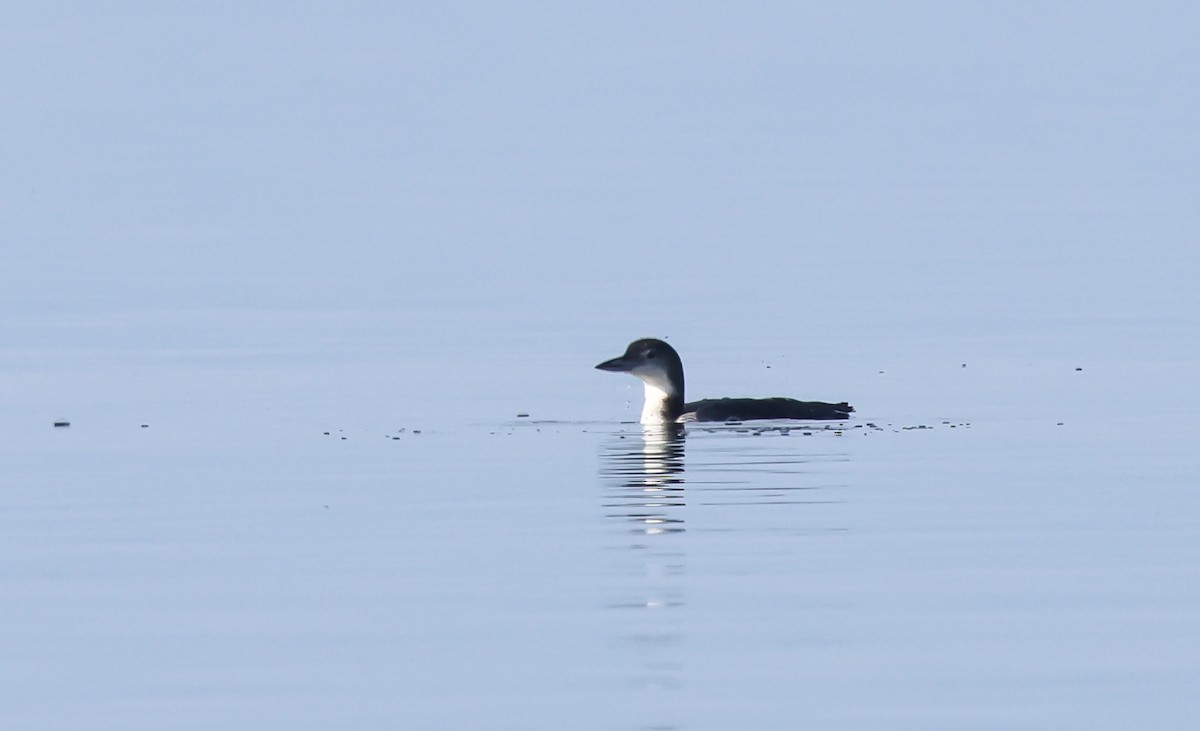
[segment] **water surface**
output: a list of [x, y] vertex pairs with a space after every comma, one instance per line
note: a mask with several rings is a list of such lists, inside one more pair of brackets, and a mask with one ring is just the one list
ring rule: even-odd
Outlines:
[[[1198, 373], [1200, 148], [1195, 137], [1196, 10], [1186, 7], [1083, 3], [897, 4], [800, 5], [302, 6], [159, 4], [137, 8], [7, 3], [0, 9], [6, 132], [0, 144], [0, 689], [5, 725], [17, 729], [312, 728], [840, 729], [1191, 728], [1200, 714]], [[667, 338], [685, 358], [689, 398], [780, 395], [855, 404], [855, 418], [828, 428], [691, 425], [681, 434], [646, 433], [637, 424], [641, 385], [591, 367], [646, 336]]]

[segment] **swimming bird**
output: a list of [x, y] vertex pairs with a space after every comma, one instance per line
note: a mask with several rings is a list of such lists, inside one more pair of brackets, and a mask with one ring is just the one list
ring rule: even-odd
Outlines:
[[628, 373], [644, 382], [644, 402], [640, 422], [644, 424], [658, 424], [694, 421], [738, 421], [768, 419], [847, 420], [854, 408], [847, 403], [806, 402], [788, 398], [732, 398], [710, 399], [684, 403], [684, 373], [681, 358], [672, 346], [661, 340], [650, 338], [633, 341], [622, 355], [594, 366], [599, 370]]

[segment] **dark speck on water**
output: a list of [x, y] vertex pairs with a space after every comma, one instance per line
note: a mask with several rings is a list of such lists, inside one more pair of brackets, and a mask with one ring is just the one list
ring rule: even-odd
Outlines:
[[57, 428], [66, 427], [70, 426], [70, 421], [54, 421], [53, 426]]
[[523, 413], [519, 413], [515, 416], [518, 418], [528, 418], [530, 414], [526, 413], [522, 412]]

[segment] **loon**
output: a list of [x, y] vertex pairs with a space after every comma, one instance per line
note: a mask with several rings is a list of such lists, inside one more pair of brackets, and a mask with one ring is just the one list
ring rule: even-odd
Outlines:
[[594, 366], [600, 370], [632, 374], [644, 382], [644, 403], [640, 421], [643, 425], [696, 421], [739, 421], [765, 419], [845, 420], [855, 410], [847, 403], [806, 402], [788, 398], [731, 398], [709, 399], [684, 403], [684, 373], [681, 359], [673, 347], [662, 340], [649, 338], [633, 341], [622, 355]]

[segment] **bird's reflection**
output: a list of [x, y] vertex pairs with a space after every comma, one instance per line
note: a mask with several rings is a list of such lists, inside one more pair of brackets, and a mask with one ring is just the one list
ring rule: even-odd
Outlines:
[[641, 426], [640, 434], [635, 433], [615, 435], [602, 449], [600, 475], [605, 488], [605, 508], [609, 510], [610, 517], [627, 519], [635, 525], [633, 531], [647, 536], [684, 531], [684, 522], [679, 509], [685, 505], [684, 476], [685, 434], [681, 425]]
[[[681, 426], [639, 427], [634, 431], [614, 435], [601, 446], [600, 480], [605, 514], [618, 527], [611, 566], [619, 578], [607, 607], [614, 612], [615, 639], [632, 657], [626, 681], [647, 691], [676, 689], [681, 685], [682, 663], [680, 655], [684, 640], [684, 624], [677, 613], [685, 606], [686, 558], [684, 534], [685, 485], [684, 474], [685, 435]], [[675, 728], [673, 723], [654, 723], [654, 727]]]

